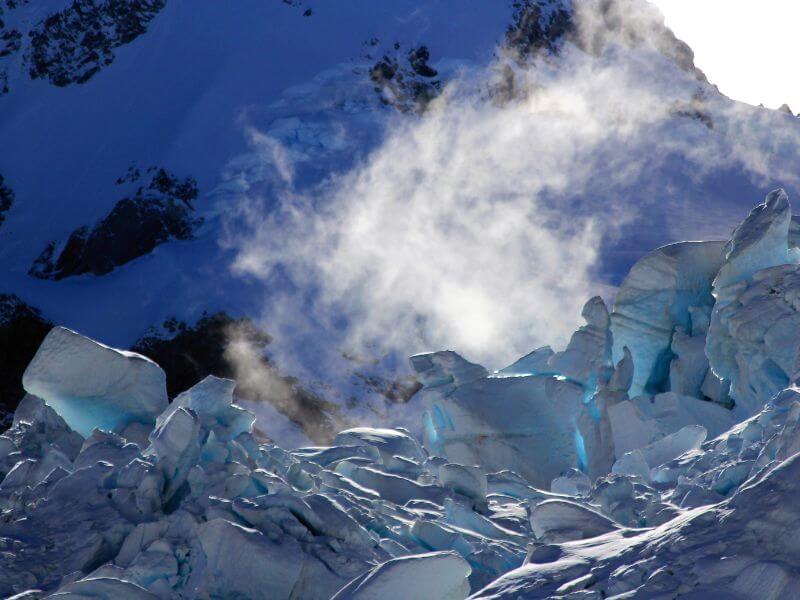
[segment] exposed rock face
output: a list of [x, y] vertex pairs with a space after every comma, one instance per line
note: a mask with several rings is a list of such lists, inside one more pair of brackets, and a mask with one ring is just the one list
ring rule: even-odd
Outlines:
[[412, 376], [405, 376], [394, 378], [389, 378], [378, 375], [356, 372], [355, 375], [363, 384], [366, 389], [382, 396], [391, 402], [401, 404], [408, 402], [418, 391], [422, 389], [422, 385]]
[[161, 366], [167, 374], [167, 389], [170, 399], [188, 389], [209, 375], [221, 377], [231, 377], [233, 373], [230, 364], [225, 357], [225, 350], [233, 336], [242, 337], [252, 344], [263, 347], [270, 342], [270, 336], [260, 330], [248, 319], [235, 319], [224, 313], [205, 315], [193, 326], [172, 318], [165, 322], [160, 331], [153, 329], [140, 338], [132, 347], [133, 351], [149, 357]]
[[[502, 54], [510, 60], [500, 62], [497, 81], [492, 92], [495, 102], [502, 104], [519, 97], [522, 92], [518, 84], [516, 70], [537, 57], [546, 57], [559, 54], [566, 42], [588, 54], [599, 56], [609, 45], [619, 45], [631, 48], [648, 47], [661, 54], [684, 70], [693, 74], [701, 81], [706, 81], [705, 75], [694, 65], [694, 55], [690, 47], [679, 39], [665, 26], [663, 17], [655, 6], [644, 6], [636, 0], [600, 0], [596, 2], [560, 2], [552, 0], [516, 0], [512, 20], [506, 31]], [[690, 105], [674, 107], [673, 114], [696, 119], [709, 128], [713, 128], [713, 123], [703, 105], [702, 99], [698, 99]]]
[[[138, 189], [134, 196], [120, 200], [107, 216], [91, 227], [83, 226], [73, 232], [64, 244], [51, 242], [36, 260], [30, 270], [31, 275], [38, 278], [59, 280], [70, 276], [88, 273], [102, 275], [141, 256], [148, 254], [157, 246], [171, 240], [192, 240], [194, 229], [201, 223], [201, 219], [194, 216], [192, 202], [198, 195], [197, 183], [191, 178], [180, 180], [162, 169], [151, 168], [145, 173], [151, 177], [149, 184]], [[138, 170], [134, 170], [117, 182], [136, 181], [141, 175]]]
[[166, 5], [166, 0], [76, 0], [62, 11], [50, 15], [30, 31], [30, 57], [29, 74], [32, 79], [44, 78], [57, 86], [85, 83], [101, 69], [111, 64], [115, 58], [114, 50], [134, 40], [147, 31], [147, 26]]
[[339, 414], [339, 407], [303, 388], [298, 380], [282, 375], [263, 353], [272, 338], [246, 318], [236, 319], [224, 313], [203, 316], [193, 327], [173, 319], [165, 323], [160, 331], [153, 330], [138, 340], [132, 349], [156, 361], [167, 372], [167, 390], [171, 398], [191, 387], [209, 375], [237, 380], [236, 396], [255, 402], [267, 402], [301, 428], [308, 438], [320, 443], [329, 442], [345, 422]]
[[513, 15], [513, 20], [506, 33], [506, 48], [518, 62], [523, 62], [530, 58], [540, 51], [544, 50], [555, 52], [566, 35], [575, 29], [572, 14], [565, 6], [545, 0], [522, 0], [515, 3], [515, 9]]
[[35, 79], [44, 79], [59, 87], [87, 82], [98, 72], [114, 62], [116, 49], [135, 40], [146, 32], [149, 24], [166, 5], [166, 0], [74, 0], [62, 8], [40, 18], [30, 19], [27, 15], [15, 20], [15, 9], [28, 4], [30, 0], [2, 0], [0, 4], [0, 96], [10, 91], [8, 82], [11, 71], [21, 70], [23, 75]]
[[0, 425], [7, 426], [19, 402], [25, 394], [22, 385], [22, 374], [43, 340], [53, 325], [35, 308], [30, 306], [15, 295], [0, 294], [0, 363], [3, 367], [0, 371]]
[[706, 98], [700, 93], [694, 95], [690, 103], [677, 104], [671, 109], [671, 114], [675, 116], [693, 119], [699, 122], [709, 129], [714, 129], [714, 121], [706, 106]]
[[3, 176], [0, 173], [0, 226], [3, 224], [6, 218], [6, 214], [11, 208], [14, 202], [15, 196], [13, 190], [5, 184]]
[[670, 29], [665, 26], [663, 16], [654, 5], [646, 5], [636, 0], [602, 0], [591, 3], [575, 3], [575, 22], [579, 25], [572, 32], [572, 41], [582, 49], [592, 54], [598, 54], [611, 42], [620, 43], [632, 48], [649, 46], [675, 63], [682, 69], [693, 74], [701, 81], [706, 81], [705, 75], [694, 65], [694, 53], [686, 43], [678, 39]]
[[[370, 70], [370, 77], [382, 102], [395, 108], [401, 112], [422, 113], [433, 99], [437, 97], [441, 90], [441, 80], [435, 79], [439, 73], [429, 65], [430, 56], [428, 48], [424, 45], [412, 49], [403, 56], [398, 52], [394, 55], [386, 53]], [[399, 44], [395, 44], [395, 51], [399, 50]]]
[[504, 50], [517, 64], [523, 64], [542, 52], [556, 54], [564, 42], [570, 42], [588, 54], [599, 55], [611, 42], [631, 47], [649, 46], [677, 64], [681, 68], [696, 75], [699, 80], [706, 81], [705, 75], [694, 65], [694, 54], [689, 46], [677, 38], [671, 30], [665, 26], [662, 15], [655, 6], [645, 7], [637, 0], [601, 0], [597, 2], [576, 2], [572, 4], [547, 0], [518, 0], [514, 5], [513, 19], [506, 32]]

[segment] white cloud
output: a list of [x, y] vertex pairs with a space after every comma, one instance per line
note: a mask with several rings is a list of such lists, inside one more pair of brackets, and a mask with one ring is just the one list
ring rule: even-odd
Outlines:
[[[485, 87], [478, 93], [453, 84], [444, 98], [424, 118], [400, 121], [364, 163], [306, 194], [287, 189], [277, 212], [250, 214], [254, 235], [241, 245], [235, 269], [268, 279], [280, 264], [302, 290], [314, 289], [313, 300], [302, 309], [312, 311], [317, 322], [331, 324], [333, 315], [347, 318], [343, 346], [358, 348], [374, 345], [407, 353], [448, 347], [497, 367], [541, 343], [563, 343], [578, 323], [580, 310], [585, 300], [603, 287], [592, 277], [601, 239], [631, 217], [610, 204], [602, 210], [586, 210], [579, 203], [602, 202], [615, 182], [637, 176], [644, 164], [624, 148], [637, 144], [642, 128], [663, 118], [665, 89], [642, 89], [634, 84], [640, 65], [595, 62], [575, 51], [557, 71], [542, 63], [537, 71], [518, 72], [522, 98], [500, 107], [486, 100]], [[272, 297], [268, 311], [285, 309]], [[267, 318], [272, 327], [283, 318]]]
[[[491, 367], [500, 367], [541, 344], [562, 345], [579, 323], [580, 308], [588, 297], [608, 290], [597, 273], [601, 244], [619, 236], [623, 226], [633, 222], [680, 237], [728, 232], [724, 214], [708, 227], [697, 214], [717, 215], [718, 199], [704, 207], [674, 195], [667, 172], [676, 156], [682, 161], [677, 178], [698, 180], [725, 166], [765, 177], [771, 173], [797, 180], [776, 151], [800, 147], [796, 128], [781, 128], [780, 115], [762, 113], [714, 97], [713, 89], [654, 49], [671, 43], [662, 38], [633, 52], [612, 39], [631, 32], [603, 33], [607, 46], [597, 58], [568, 46], [557, 61], [540, 60], [533, 68], [515, 68], [515, 100], [501, 104], [490, 96], [505, 59], [481, 72], [471, 71], [450, 85], [422, 118], [394, 119], [378, 147], [346, 173], [334, 175], [312, 188], [293, 185], [291, 166], [277, 141], [260, 135], [257, 146], [262, 154], [274, 156], [283, 181], [277, 188], [278, 206], [251, 196], [241, 202], [251, 235], [237, 233], [235, 270], [270, 282], [281, 281], [265, 301], [264, 322], [276, 339], [276, 350], [288, 350], [279, 362], [295, 372], [311, 361], [318, 376], [326, 350], [345, 349], [375, 355], [389, 350], [407, 354], [449, 347]], [[694, 109], [713, 118], [710, 127], [693, 113]], [[639, 17], [651, 20], [659, 15], [648, 9]], [[639, 29], [661, 35], [657, 26]], [[745, 199], [749, 207], [761, 198]]]

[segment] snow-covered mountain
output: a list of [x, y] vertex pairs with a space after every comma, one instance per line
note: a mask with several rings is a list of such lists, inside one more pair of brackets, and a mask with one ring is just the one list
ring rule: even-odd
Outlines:
[[741, 105], [721, 96], [693, 65], [691, 51], [665, 28], [658, 12], [644, 1], [542, 0], [330, 3], [241, 0], [234, 5], [209, 1], [4, 0], [0, 28], [0, 140], [0, 292], [5, 300], [0, 354], [26, 350], [1, 377], [7, 419], [22, 396], [20, 374], [50, 324], [61, 324], [118, 347], [134, 348], [159, 360], [167, 370], [172, 397], [209, 374], [236, 377], [264, 432], [288, 445], [327, 441], [346, 425], [398, 423], [417, 428], [421, 407], [407, 400], [417, 390], [404, 356], [433, 348], [451, 347], [494, 368], [541, 342], [565, 343], [579, 316], [583, 296], [599, 293], [610, 299], [630, 266], [653, 246], [684, 239], [725, 239], [756, 198], [779, 185], [797, 192], [798, 121], [789, 114]]
[[321, 2], [298, 0], [0, 0], [0, 408], [0, 595], [22, 598], [616, 598], [800, 598], [796, 526], [799, 437], [800, 225], [788, 202], [799, 192], [800, 122], [792, 113], [747, 106], [720, 95], [652, 6], [642, 0], [420, 0]]

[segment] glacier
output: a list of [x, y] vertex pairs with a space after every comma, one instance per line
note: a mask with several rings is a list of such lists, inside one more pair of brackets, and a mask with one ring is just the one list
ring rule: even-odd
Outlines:
[[87, 437], [95, 428], [114, 430], [139, 421], [143, 423], [152, 422], [167, 406], [166, 377], [163, 371], [152, 361], [141, 355], [104, 346], [63, 327], [55, 327], [46, 337], [23, 375], [23, 386], [26, 391], [39, 397], [56, 410], [73, 430]]
[[[297, 304], [288, 291], [317, 292], [300, 277], [254, 280], [229, 268], [253, 237], [236, 215], [263, 196], [265, 218], [277, 214], [274, 200], [287, 194], [273, 154], [281, 155], [295, 185], [289, 194], [314, 195], [315, 210], [342, 214], [326, 181], [363, 172], [356, 165], [392, 148], [396, 128], [418, 131], [415, 90], [440, 91], [446, 112], [461, 115], [464, 109], [504, 116], [528, 132], [491, 178], [499, 193], [476, 195], [504, 215], [507, 197], [519, 197], [526, 216], [531, 206], [553, 208], [553, 217], [616, 222], [597, 244], [596, 268], [603, 284], [616, 287], [643, 251], [683, 239], [710, 239], [695, 251], [663, 248], [653, 268], [675, 271], [661, 299], [674, 312], [651, 318], [652, 335], [639, 340], [631, 395], [671, 392], [692, 398], [701, 394], [725, 403], [732, 380], [705, 375], [700, 333], [711, 298], [710, 286], [722, 259], [722, 241], [772, 180], [796, 195], [800, 121], [785, 112], [747, 106], [724, 97], [694, 67], [690, 49], [670, 32], [646, 1], [546, 0], [345, 2], [239, 0], [235, 7], [212, 0], [4, 1], [0, 38], [14, 51], [0, 58], [0, 221], [0, 295], [13, 295], [30, 312], [118, 348], [131, 349], [168, 321], [197, 326], [205, 313], [254, 318], [274, 339], [270, 356], [282, 375], [293, 377], [355, 423], [380, 427], [408, 409], [387, 387], [371, 383], [386, 372], [339, 356], [339, 332], [322, 329], [312, 314], [297, 330], [284, 331], [307, 314], [263, 314], [266, 307]], [[558, 339], [532, 324], [538, 312], [527, 276], [500, 337], [514, 337], [483, 352], [458, 344], [467, 357], [496, 369], [536, 345], [564, 343], [580, 315], [584, 292], [569, 295]], [[604, 141], [575, 157], [554, 152], [561, 144], [535, 144], [551, 125], [584, 131], [583, 112], [529, 120], [513, 98], [538, 90], [557, 91], [565, 85], [577, 92]], [[184, 201], [160, 196], [152, 187], [162, 170], [179, 184], [194, 180], [187, 221], [203, 220], [153, 248], [151, 224], [171, 232], [172, 219], [158, 220]], [[0, 376], [0, 419], [11, 421], [23, 387], [6, 392], [7, 377], [16, 383], [38, 345], [41, 328], [28, 326], [26, 351], [0, 337], [0, 352], [25, 354]], [[616, 365], [642, 325], [621, 291], [611, 316], [615, 331], [612, 359]], [[285, 445], [304, 434], [278, 404], [259, 403], [260, 428]], [[501, 243], [485, 268], [502, 282], [511, 259], [528, 257], [527, 244], [509, 254]], [[592, 74], [607, 72], [624, 85], [619, 98], [596, 93], [593, 77], [575, 77], [575, 69]], [[452, 338], [405, 344], [391, 359], [392, 368], [409, 354], [455, 344]], [[29, 276], [62, 257], [75, 259], [61, 280]], [[346, 419], [322, 418], [324, 435], [309, 434], [308, 444], [327, 444]], [[570, 34], [591, 7], [602, 9], [591, 22], [591, 45]], [[413, 308], [428, 313], [432, 303], [417, 293], [429, 286], [413, 275], [409, 287]], [[422, 205], [446, 197], [434, 190], [441, 170], [430, 163]], [[460, 246], [471, 276], [489, 249]], [[279, 224], [269, 238], [280, 248], [297, 237]], [[536, 275], [544, 256], [534, 251], [523, 263]], [[654, 292], [631, 281], [625, 287], [633, 296]], [[102, 254], [108, 246], [126, 257], [124, 265]], [[423, 266], [434, 253], [429, 245], [414, 259]], [[386, 228], [406, 241], [402, 220]], [[491, 134], [498, 156], [509, 141]], [[463, 87], [479, 89], [460, 100], [451, 96]], [[671, 334], [673, 321], [681, 323], [686, 337]], [[175, 386], [173, 369], [163, 360], [170, 387]], [[75, 268], [100, 263], [115, 267], [107, 270]], [[514, 367], [552, 372], [540, 363]], [[607, 156], [614, 156], [619, 167], [609, 173]], [[621, 320], [635, 329], [626, 341]], [[126, 22], [133, 25], [132, 35], [119, 36]], [[595, 135], [575, 139], [581, 149]], [[465, 156], [445, 150], [459, 165]], [[120, 219], [138, 206], [137, 218]], [[407, 198], [400, 194], [399, 210], [406, 210]], [[414, 430], [415, 416], [401, 424]], [[173, 392], [184, 391], [208, 372]], [[658, 100], [641, 107], [640, 97]], [[496, 125], [490, 132], [516, 131]]]
[[62, 327], [53, 328], [24, 374], [26, 394], [0, 444], [0, 595], [19, 598], [305, 598], [318, 599], [611, 598], [800, 598], [800, 547], [795, 525], [800, 515], [800, 391], [796, 336], [800, 315], [800, 263], [790, 240], [791, 212], [785, 192], [775, 191], [751, 212], [727, 244], [687, 243], [664, 247], [642, 258], [622, 285], [611, 311], [600, 297], [589, 299], [583, 312], [586, 322], [561, 351], [540, 347], [504, 369], [490, 371], [448, 350], [410, 357], [422, 388], [413, 400], [425, 406], [422, 440], [401, 427], [355, 427], [338, 433], [330, 446], [286, 449], [258, 438], [252, 413], [237, 404], [234, 381], [210, 376], [167, 403], [161, 367], [141, 356], [112, 349]]

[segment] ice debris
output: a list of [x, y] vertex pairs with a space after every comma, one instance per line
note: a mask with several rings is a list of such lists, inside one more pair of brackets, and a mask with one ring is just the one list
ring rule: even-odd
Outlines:
[[494, 374], [450, 351], [419, 355], [410, 359], [424, 389], [412, 400], [426, 407], [421, 444], [408, 429], [358, 427], [339, 433], [331, 446], [285, 450], [253, 436], [254, 416], [236, 404], [233, 381], [209, 377], [167, 404], [162, 370], [145, 358], [108, 348], [61, 327], [50, 332], [24, 376], [27, 394], [17, 409], [11, 428], [0, 436], [0, 595], [33, 598], [397, 598], [620, 598], [800, 598], [800, 547], [795, 524], [800, 518], [800, 356], [800, 278], [786, 195], [777, 190], [747, 218], [729, 243], [686, 243], [664, 247], [642, 259], [622, 285], [611, 313], [599, 297], [585, 304], [585, 323], [561, 352], [544, 346]]
[[469, 584], [468, 577], [471, 570], [469, 564], [455, 552], [435, 552], [425, 554], [406, 556], [389, 560], [354, 580], [339, 592], [332, 600], [403, 600], [411, 597], [417, 600], [461, 600], [469, 594]]
[[675, 354], [685, 357], [686, 349], [681, 355], [680, 348], [688, 345], [686, 341], [677, 343], [678, 353], [673, 350], [673, 336], [678, 327], [685, 336], [699, 336], [703, 346], [704, 322], [708, 320], [714, 301], [711, 293], [713, 280], [723, 261], [723, 242], [682, 242], [657, 249], [640, 260], [634, 265], [617, 292], [613, 312], [611, 316], [615, 359], [619, 360], [626, 346], [634, 356], [634, 374], [631, 389], [633, 395], [666, 391], [671, 384], [679, 383], [670, 381], [670, 361]]
[[[404, 597], [415, 588], [414, 597], [461, 598], [523, 561], [531, 532], [523, 506], [509, 507], [505, 497], [493, 498], [485, 471], [472, 465], [458, 465], [431, 456], [404, 430], [358, 428], [342, 432], [331, 448], [306, 448], [290, 451], [256, 441], [252, 433], [253, 417], [233, 402], [233, 382], [210, 377], [179, 396], [157, 417], [144, 441], [131, 442], [115, 431], [96, 428], [85, 438], [77, 433], [48, 405], [30, 394], [21, 405], [14, 426], [0, 438], [0, 545], [0, 594], [9, 595], [36, 588], [63, 597], [170, 597], [329, 598], [343, 588], [343, 598]], [[436, 585], [424, 582], [436, 572]]]
[[95, 428], [116, 430], [134, 422], [152, 422], [167, 406], [166, 378], [162, 369], [146, 357], [130, 352], [110, 348], [63, 327], [55, 327], [47, 335], [23, 376], [23, 385], [26, 391], [41, 398], [64, 418], [72, 429], [86, 436]]

